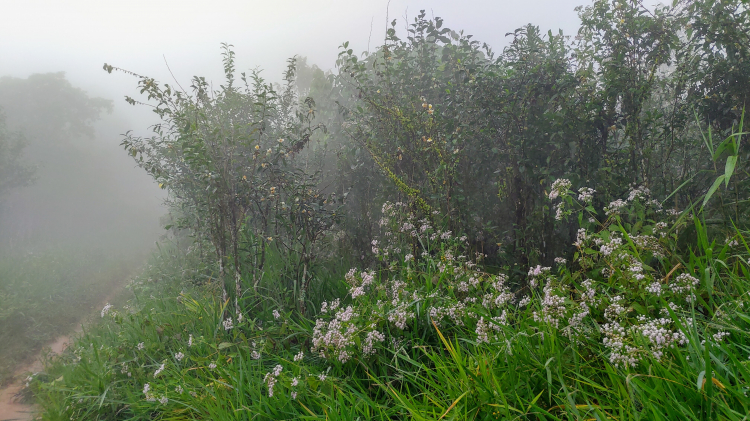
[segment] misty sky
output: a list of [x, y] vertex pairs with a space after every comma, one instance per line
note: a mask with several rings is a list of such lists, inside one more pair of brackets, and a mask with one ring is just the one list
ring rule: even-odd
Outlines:
[[[356, 51], [366, 51], [372, 23], [371, 49], [382, 42], [386, 21], [387, 0], [360, 1], [356, 0], [280, 0], [276, 1], [242, 0], [203, 1], [193, 0], [0, 0], [0, 74], [21, 77], [37, 72], [65, 71], [70, 82], [94, 94], [114, 99], [117, 107], [121, 109], [123, 95], [134, 93], [135, 81], [123, 75], [107, 75], [101, 68], [104, 62], [156, 78], [163, 82], [172, 82], [164, 62], [164, 55], [178, 80], [183, 84], [196, 73], [219, 82], [221, 77], [219, 50], [221, 41], [235, 45], [239, 71], [260, 66], [268, 79], [278, 80], [287, 58], [295, 54], [304, 55], [324, 69], [332, 68], [341, 43], [348, 40]], [[399, 29], [403, 31], [405, 14], [411, 22], [420, 9], [426, 9], [430, 15], [443, 17], [448, 27], [468, 33], [500, 50], [506, 43], [505, 33], [529, 22], [539, 25], [544, 31], [561, 29], [572, 35], [577, 28], [578, 20], [574, 7], [587, 0], [391, 0], [390, 19], [399, 18]]]

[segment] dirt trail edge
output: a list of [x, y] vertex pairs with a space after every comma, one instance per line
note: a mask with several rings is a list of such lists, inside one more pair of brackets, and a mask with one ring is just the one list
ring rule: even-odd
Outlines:
[[[35, 357], [32, 362], [23, 365], [14, 372], [15, 381], [6, 387], [0, 390], [0, 421], [28, 421], [33, 420], [38, 411], [38, 407], [32, 403], [24, 403], [16, 402], [15, 398], [19, 391], [21, 391], [25, 382], [25, 378], [24, 374], [30, 372], [34, 373], [42, 371], [44, 368], [42, 360], [42, 356], [45, 351], [50, 349], [52, 354], [61, 354], [68, 346], [71, 343], [74, 336], [82, 331], [83, 323], [91, 320], [84, 316], [74, 331], [66, 335], [62, 335], [44, 347]], [[100, 302], [99, 309], [103, 308], [106, 304], [112, 302], [115, 297], [122, 292], [123, 286], [118, 286]]]

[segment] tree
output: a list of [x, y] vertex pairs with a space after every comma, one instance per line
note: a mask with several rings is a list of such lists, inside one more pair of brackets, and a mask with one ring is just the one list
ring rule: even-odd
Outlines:
[[[235, 79], [234, 52], [225, 43], [222, 50], [226, 82], [214, 91], [203, 77], [193, 77], [190, 94], [167, 84], [104, 64], [105, 71], [119, 70], [138, 77], [140, 91], [156, 104], [150, 104], [163, 122], [153, 128], [154, 136], [147, 138], [127, 134], [122, 143], [127, 152], [169, 193], [169, 204], [183, 215], [179, 225], [209, 239], [215, 249], [224, 302], [233, 295], [236, 314], [240, 318], [243, 275], [250, 271], [255, 286], [263, 270], [267, 249], [275, 240], [291, 251], [299, 251], [303, 264], [313, 259], [307, 245], [315, 242], [321, 232], [327, 230], [332, 223], [324, 195], [318, 193], [313, 176], [290, 164], [309, 142], [312, 134], [321, 127], [312, 125], [315, 104], [310, 98], [300, 105], [294, 91], [295, 61], [291, 60], [285, 78], [286, 84], [279, 89], [265, 82], [258, 71], [242, 75], [239, 81]], [[232, 264], [234, 277], [226, 276], [226, 264]], [[249, 261], [249, 271], [243, 270], [243, 261]], [[274, 240], [275, 233], [287, 235]], [[127, 97], [131, 105], [139, 102]]]
[[112, 101], [89, 96], [82, 89], [73, 87], [62, 72], [57, 73], [33, 74], [25, 79], [10, 77], [0, 77], [0, 107], [4, 108], [11, 127], [22, 131], [30, 140], [57, 141], [79, 137], [93, 137], [94, 133], [92, 123], [99, 119], [101, 112], [112, 112]]
[[35, 174], [35, 168], [24, 162], [22, 158], [23, 151], [26, 144], [25, 139], [19, 134], [8, 131], [5, 124], [5, 117], [0, 108], [0, 199], [12, 189], [19, 187], [26, 186], [33, 182]]

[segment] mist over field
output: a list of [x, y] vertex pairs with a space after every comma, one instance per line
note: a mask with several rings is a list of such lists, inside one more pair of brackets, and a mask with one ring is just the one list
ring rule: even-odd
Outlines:
[[380, 0], [376, 1], [31, 0], [0, 5], [0, 420], [375, 420], [521, 420], [746, 420], [750, 407], [750, 161], [746, 112], [750, 99], [750, 8], [745, 0], [680, 0], [648, 3], [641, 0]]

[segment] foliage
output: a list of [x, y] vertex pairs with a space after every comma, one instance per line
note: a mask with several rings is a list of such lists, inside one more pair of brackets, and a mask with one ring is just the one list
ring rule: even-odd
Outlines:
[[68, 249], [49, 249], [39, 253], [5, 252], [0, 259], [0, 340], [4, 344], [0, 349], [0, 386], [12, 381], [16, 369], [23, 363], [28, 363], [30, 358], [60, 335], [73, 331], [89, 314], [106, 296], [112, 297], [112, 291], [135, 271], [135, 259], [116, 259], [103, 253], [75, 252]]
[[26, 143], [24, 138], [16, 134], [8, 132], [5, 123], [4, 116], [0, 108], [0, 197], [12, 189], [28, 185], [34, 180], [35, 169], [31, 166], [23, 162], [22, 155]]
[[31, 140], [54, 143], [72, 139], [78, 137], [93, 137], [94, 133], [93, 125], [103, 111], [112, 112], [112, 102], [101, 98], [91, 97], [82, 90], [71, 85], [62, 71], [58, 73], [34, 74], [25, 79], [4, 76], [0, 78], [0, 107], [4, 107], [9, 122], [13, 122], [13, 129], [22, 130]]
[[[487, 274], [460, 253], [467, 245], [450, 233], [428, 226], [426, 221], [398, 230], [413, 219], [402, 204], [388, 204], [384, 209], [384, 232], [391, 233], [371, 251], [387, 263], [382, 269], [370, 272], [351, 270], [345, 277], [349, 293], [321, 303], [316, 321], [287, 310], [260, 294], [251, 298], [259, 304], [252, 318], [229, 322], [223, 315], [224, 304], [208, 291], [180, 288], [171, 278], [192, 265], [177, 252], [155, 264], [134, 285], [137, 299], [121, 310], [105, 309], [103, 324], [87, 334], [65, 356], [53, 363], [46, 381], [41, 376], [31, 384], [44, 398], [47, 419], [194, 419], [324, 419], [439, 419], [448, 416], [464, 419], [526, 418], [535, 419], [621, 418], [626, 419], [742, 419], [749, 409], [747, 356], [748, 350], [748, 250], [741, 232], [724, 245], [708, 239], [702, 221], [662, 209], [645, 188], [633, 189], [627, 198], [608, 205], [608, 215], [598, 214], [586, 204], [588, 189], [579, 203], [565, 183], [557, 183], [558, 200], [567, 204], [563, 214], [582, 213], [577, 255], [570, 263], [559, 260], [555, 269], [536, 266], [528, 271], [528, 288], [515, 294], [505, 285], [506, 274]], [[680, 250], [677, 239], [692, 224], [701, 239], [693, 250]], [[405, 244], [423, 242], [424, 253], [414, 256]]]
[[[180, 213], [179, 225], [209, 239], [214, 246], [225, 302], [229, 297], [228, 292], [233, 290], [235, 311], [238, 318], [243, 318], [240, 303], [243, 292], [243, 259], [252, 262], [250, 283], [256, 286], [264, 267], [267, 249], [275, 239], [280, 248], [299, 255], [298, 271], [309, 264], [314, 255], [313, 246], [333, 222], [332, 201], [319, 192], [314, 173], [307, 173], [292, 164], [297, 154], [307, 145], [313, 132], [323, 126], [313, 126], [314, 101], [308, 98], [301, 108], [293, 89], [295, 62], [290, 60], [285, 87], [280, 91], [264, 81], [258, 72], [241, 76], [242, 87], [235, 87], [234, 53], [224, 44], [224, 64], [226, 83], [213, 93], [204, 78], [194, 77], [191, 94], [165, 84], [161, 86], [152, 79], [137, 75], [141, 92], [156, 102], [154, 110], [164, 122], [154, 127], [154, 136], [149, 138], [127, 135], [121, 145], [163, 188], [169, 189], [171, 206]], [[225, 276], [225, 266], [230, 260], [234, 270], [233, 282]], [[111, 72], [115, 67], [105, 65], [105, 70]], [[310, 287], [306, 282], [300, 289], [304, 291]]]
[[[163, 120], [152, 138], [126, 137], [122, 145], [168, 191], [177, 227], [196, 239], [183, 256], [181, 246], [165, 255], [134, 283], [138, 299], [122, 310], [103, 309], [105, 321], [50, 367], [50, 376], [31, 383], [44, 400], [48, 419], [745, 419], [750, 407], [747, 304], [750, 285], [746, 187], [747, 177], [742, 95], [704, 72], [725, 70], [740, 88], [748, 75], [737, 69], [746, 55], [740, 29], [722, 27], [729, 21], [744, 29], [748, 15], [739, 2], [687, 1], [648, 9], [636, 0], [597, 0], [580, 11], [582, 25], [575, 40], [528, 25], [511, 33], [511, 44], [499, 54], [421, 12], [400, 39], [393, 21], [382, 46], [359, 57], [344, 42], [335, 76], [291, 60], [283, 88], [266, 85], [256, 72], [235, 88], [233, 52], [224, 45], [225, 85], [212, 93], [202, 78], [194, 78], [192, 95], [142, 76], [139, 85]], [[234, 268], [234, 315], [227, 311], [232, 283], [224, 274], [226, 263]], [[203, 244], [211, 244], [217, 259], [204, 257]], [[218, 276], [222, 283], [202, 282]]]

